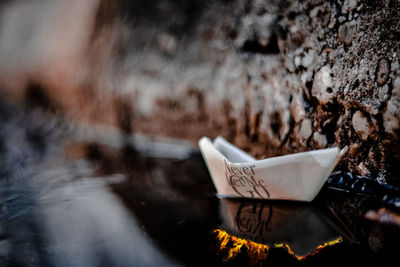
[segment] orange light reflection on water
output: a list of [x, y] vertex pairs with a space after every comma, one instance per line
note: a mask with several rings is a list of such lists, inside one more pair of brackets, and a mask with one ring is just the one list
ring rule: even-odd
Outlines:
[[222, 251], [227, 251], [227, 257], [223, 260], [227, 261], [237, 256], [241, 252], [242, 247], [246, 247], [248, 252], [247, 252], [251, 261], [263, 261], [267, 259], [270, 248], [284, 248], [287, 252], [295, 257], [299, 261], [303, 260], [307, 257], [313, 255], [317, 253], [324, 248], [328, 246], [332, 246], [342, 242], [344, 238], [339, 237], [331, 241], [322, 244], [318, 246], [309, 253], [303, 256], [296, 255], [295, 253], [288, 244], [284, 243], [269, 245], [260, 244], [252, 241], [241, 238], [231, 235], [225, 231], [220, 229], [215, 229], [214, 231], [217, 235], [217, 239], [219, 243], [219, 249]]

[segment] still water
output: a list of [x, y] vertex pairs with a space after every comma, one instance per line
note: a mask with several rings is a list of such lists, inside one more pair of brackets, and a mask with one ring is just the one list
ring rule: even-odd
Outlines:
[[125, 136], [68, 124], [47, 117], [39, 111], [29, 112], [9, 107], [0, 112], [0, 153], [1, 165], [0, 176], [0, 266], [248, 266], [287, 266], [294, 265], [317, 266], [393, 266], [393, 261], [397, 261], [399, 230], [396, 226], [384, 225], [366, 220], [361, 214], [376, 204], [367, 198], [324, 189], [313, 203], [306, 203], [274, 201], [222, 200], [218, 199], [205, 165], [197, 149], [188, 145], [166, 141], [150, 141], [144, 137], [133, 140]]

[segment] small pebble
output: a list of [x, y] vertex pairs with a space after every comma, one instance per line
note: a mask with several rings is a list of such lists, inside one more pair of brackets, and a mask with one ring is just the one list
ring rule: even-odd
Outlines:
[[376, 79], [379, 86], [381, 86], [385, 84], [389, 76], [390, 70], [390, 66], [389, 62], [386, 58], [382, 58], [379, 62], [377, 68], [376, 75]]
[[323, 134], [317, 133], [319, 132], [314, 132], [313, 136], [313, 140], [314, 140], [316, 144], [318, 144], [319, 147], [326, 147], [327, 145], [327, 139], [325, 135]]
[[348, 22], [340, 26], [338, 30], [339, 41], [348, 45], [352, 43], [355, 33], [357, 29], [357, 24], [355, 20]]
[[370, 128], [367, 118], [359, 111], [356, 111], [353, 115], [352, 120], [352, 124], [354, 129], [359, 137], [364, 141], [368, 139]]

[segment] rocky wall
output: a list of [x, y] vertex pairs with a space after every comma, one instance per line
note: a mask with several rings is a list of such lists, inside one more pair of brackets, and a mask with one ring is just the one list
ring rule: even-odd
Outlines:
[[[375, 177], [383, 182], [398, 183], [399, 172], [396, 167], [399, 161], [400, 65], [400, 2], [396, 0], [378, 1], [339, 0], [321, 1], [236, 0], [180, 1], [169, 0], [145, 1], [113, 1], [103, 0], [88, 9], [94, 14], [92, 20], [82, 20], [88, 32], [82, 48], [74, 46], [80, 55], [56, 68], [45, 66], [35, 70], [0, 73], [3, 91], [29, 102], [35, 99], [41, 104], [53, 103], [54, 109], [68, 117], [93, 123], [104, 123], [119, 127], [126, 133], [139, 132], [187, 139], [195, 142], [202, 136], [222, 135], [259, 158], [333, 146], [348, 147], [348, 152], [337, 169]], [[16, 86], [14, 80], [26, 82]], [[81, 15], [87, 18], [91, 12]], [[63, 59], [72, 57], [67, 53]]]

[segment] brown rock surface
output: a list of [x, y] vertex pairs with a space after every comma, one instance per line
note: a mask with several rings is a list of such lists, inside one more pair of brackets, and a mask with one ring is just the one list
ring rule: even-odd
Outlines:
[[[400, 177], [396, 167], [398, 163], [400, 90], [399, 1], [315, 0], [304, 1], [240, 0], [226, 2], [218, 0], [190, 1], [159, 0], [155, 2], [129, 1], [93, 0], [84, 5], [75, 0], [66, 5], [60, 0], [51, 5], [60, 6], [58, 16], [42, 16], [41, 27], [32, 27], [33, 35], [20, 47], [12, 45], [19, 35], [10, 31], [10, 25], [3, 23], [0, 28], [0, 57], [13, 55], [20, 51], [30, 51], [41, 57], [31, 55], [27, 52], [0, 64], [0, 86], [4, 95], [53, 106], [54, 110], [71, 118], [116, 126], [127, 132], [139, 132], [183, 138], [196, 142], [203, 134], [211, 137], [222, 135], [258, 157], [262, 157], [332, 146], [349, 147], [349, 152], [338, 168], [359, 174], [372, 176], [391, 183], [391, 177]], [[7, 21], [29, 19], [32, 12], [44, 12], [26, 1], [24, 10], [10, 1], [2, 5], [10, 12], [1, 15]], [[73, 14], [78, 27], [65, 23]], [[62, 29], [67, 33], [66, 46], [62, 35], [54, 35]], [[40, 42], [47, 45], [41, 49]], [[82, 42], [71, 42], [76, 39]]]

